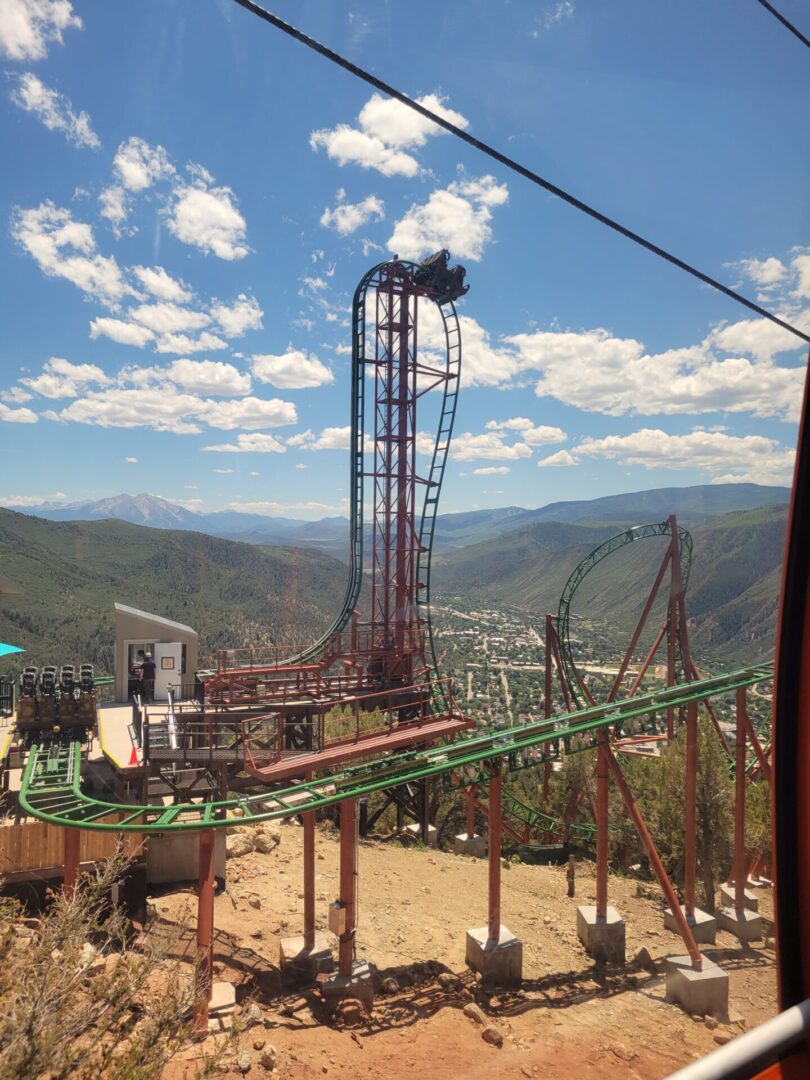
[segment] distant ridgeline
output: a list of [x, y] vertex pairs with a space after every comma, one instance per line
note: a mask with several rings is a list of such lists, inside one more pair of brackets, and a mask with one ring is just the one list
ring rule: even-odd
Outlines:
[[[308, 522], [227, 511], [203, 515], [149, 495], [118, 497], [64, 507], [36, 507], [22, 514], [0, 509], [0, 639], [25, 647], [32, 663], [59, 662], [60, 656], [80, 656], [94, 663], [99, 674], [112, 671], [113, 604], [116, 600], [196, 627], [203, 655], [221, 646], [314, 641], [340, 607], [346, 583], [346, 564], [348, 521], [340, 517]], [[578, 562], [602, 541], [631, 525], [663, 520], [672, 512], [694, 536], [694, 557], [687, 598], [694, 655], [721, 665], [765, 660], [773, 654], [776, 609], [789, 489], [748, 483], [648, 490], [587, 501], [560, 502], [532, 510], [515, 507], [442, 515], [437, 519], [433, 580], [435, 589], [540, 614], [555, 610], [565, 581]], [[651, 541], [610, 556], [579, 591], [577, 614], [612, 623], [627, 639], [664, 553]], [[12, 659], [4, 661], [2, 671], [17, 670]], [[111, 516], [134, 517], [136, 525]]]
[[[0, 640], [26, 648], [25, 661], [40, 665], [80, 657], [94, 663], [97, 674], [112, 673], [115, 600], [193, 626], [200, 634], [201, 655], [225, 645], [308, 642], [324, 630], [344, 596], [346, 566], [314, 550], [266, 549], [195, 533], [146, 528], [119, 521], [53, 522], [0, 509]], [[12, 657], [2, 661], [2, 673], [16, 672], [23, 665]]]

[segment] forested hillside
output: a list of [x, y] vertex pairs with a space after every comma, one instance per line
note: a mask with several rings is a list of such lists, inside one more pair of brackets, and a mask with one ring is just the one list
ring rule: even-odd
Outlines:
[[[331, 622], [345, 591], [346, 566], [312, 550], [262, 548], [195, 533], [152, 529], [112, 520], [96, 522], [52, 522], [0, 509], [0, 640], [24, 647], [32, 663], [93, 661], [100, 671], [111, 673], [115, 601], [192, 625], [200, 634], [201, 655], [219, 646], [309, 642]], [[4, 662], [4, 671], [20, 667], [13, 659]]]

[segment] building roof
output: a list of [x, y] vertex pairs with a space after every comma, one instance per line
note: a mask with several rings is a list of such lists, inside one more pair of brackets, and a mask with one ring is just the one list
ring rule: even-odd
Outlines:
[[125, 605], [116, 602], [114, 606], [117, 614], [119, 613], [133, 616], [147, 620], [153, 623], [176, 631], [180, 631], [197, 636], [197, 631], [187, 625], [150, 613]]

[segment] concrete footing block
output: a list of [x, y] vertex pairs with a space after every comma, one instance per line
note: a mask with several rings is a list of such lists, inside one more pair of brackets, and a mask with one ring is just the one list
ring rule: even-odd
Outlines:
[[522, 979], [522, 942], [513, 935], [505, 925], [501, 924], [498, 941], [490, 940], [488, 934], [488, 927], [473, 928], [466, 932], [466, 963], [471, 969], [480, 973], [484, 984], [502, 986], [519, 985]]
[[[734, 908], [736, 904], [736, 890], [733, 884], [727, 883], [720, 886], [720, 905], [724, 907], [729, 907]], [[744, 906], [749, 910], [754, 912], [758, 911], [759, 901], [757, 897], [747, 888], [744, 891]]]
[[[699, 909], [695, 908], [693, 917], [686, 916], [689, 925], [696, 944], [715, 944], [717, 925], [715, 917]], [[666, 929], [676, 933], [680, 933], [677, 921], [671, 909], [667, 908], [664, 915], [664, 925]], [[686, 915], [685, 909], [682, 905], [681, 910]]]
[[[407, 834], [418, 840], [422, 840], [422, 829], [420, 823], [413, 823], [406, 826], [403, 831]], [[429, 847], [436, 847], [438, 842], [438, 830], [433, 824], [428, 824], [428, 835], [426, 843]]]
[[577, 934], [588, 954], [596, 959], [601, 959], [611, 963], [623, 964], [625, 960], [625, 945], [626, 935], [624, 922], [614, 907], [608, 906], [606, 910], [606, 918], [598, 919], [595, 905], [582, 905], [577, 907]]
[[342, 1000], [355, 1000], [360, 1002], [369, 1016], [372, 1012], [377, 981], [376, 969], [368, 962], [361, 960], [355, 960], [351, 975], [334, 974], [329, 976], [321, 975], [318, 979], [319, 987], [325, 1004], [333, 1010]]
[[325, 932], [316, 932], [313, 945], [308, 948], [305, 937], [301, 935], [282, 939], [280, 946], [280, 967], [285, 981], [294, 985], [299, 985], [314, 982], [319, 974], [334, 972], [334, 958], [332, 949], [333, 937]]
[[484, 858], [486, 854], [486, 840], [483, 836], [476, 834], [472, 836], [465, 833], [454, 836], [454, 855], [464, 855], [479, 858]]
[[725, 906], [717, 910], [716, 915], [718, 928], [734, 934], [740, 941], [745, 942], [759, 941], [763, 937], [761, 916], [757, 913], [746, 908], [738, 910], [733, 907]]
[[700, 972], [693, 970], [690, 956], [675, 956], [666, 959], [666, 1001], [680, 1006], [691, 1015], [711, 1015], [723, 1021], [728, 1015], [729, 983], [728, 975], [717, 965], [703, 956], [702, 968]]

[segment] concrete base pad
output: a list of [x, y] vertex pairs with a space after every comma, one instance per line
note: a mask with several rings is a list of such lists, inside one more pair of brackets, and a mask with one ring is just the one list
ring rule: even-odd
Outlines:
[[718, 928], [729, 932], [737, 936], [739, 940], [745, 942], [758, 941], [762, 939], [762, 917], [757, 913], [747, 909], [737, 910], [733, 907], [725, 906], [718, 909], [716, 915]]
[[[734, 908], [736, 903], [735, 894], [735, 885], [727, 883], [720, 886], [720, 902], [721, 906]], [[749, 910], [754, 912], [758, 911], [759, 900], [747, 887], [744, 891], [744, 906]]]
[[466, 963], [471, 969], [480, 973], [484, 984], [504, 986], [521, 984], [522, 976], [522, 943], [501, 923], [498, 942], [488, 939], [488, 927], [473, 928], [466, 932]]
[[723, 1020], [728, 1014], [729, 979], [727, 974], [718, 966], [704, 956], [702, 962], [703, 970], [699, 972], [692, 969], [690, 956], [677, 956], [666, 959], [666, 1002], [677, 1004], [690, 1014], [701, 1015], [711, 1015]]
[[[418, 840], [422, 839], [422, 831], [421, 824], [417, 823], [413, 823], [406, 826], [403, 831]], [[438, 830], [433, 824], [428, 824], [428, 831], [427, 846], [432, 847], [436, 847], [438, 842]]]
[[484, 858], [486, 854], [486, 841], [483, 836], [476, 834], [472, 836], [465, 833], [454, 836], [454, 846], [453, 850], [455, 855], [465, 855], [478, 858]]
[[339, 1002], [349, 999], [359, 1001], [369, 1016], [372, 1012], [375, 993], [376, 971], [372, 965], [362, 960], [356, 960], [353, 966], [352, 974], [347, 976], [341, 975], [319, 976], [318, 981], [320, 990], [325, 1003], [331, 1008], [335, 1008]]
[[[686, 917], [696, 944], [715, 944], [717, 921], [712, 915], [695, 908], [693, 918]], [[664, 916], [664, 925], [666, 929], [679, 934], [678, 923], [671, 909], [666, 908]], [[681, 910], [685, 913], [683, 906]]]
[[332, 949], [333, 937], [323, 932], [316, 932], [313, 946], [308, 949], [303, 935], [283, 939], [280, 944], [280, 967], [285, 981], [298, 985], [307, 982], [313, 982], [320, 973], [331, 973], [334, 969], [334, 959]]
[[588, 954], [597, 959], [601, 959], [611, 963], [625, 963], [625, 924], [614, 907], [608, 906], [606, 912], [606, 919], [597, 920], [595, 905], [582, 905], [577, 907], [577, 934]]

